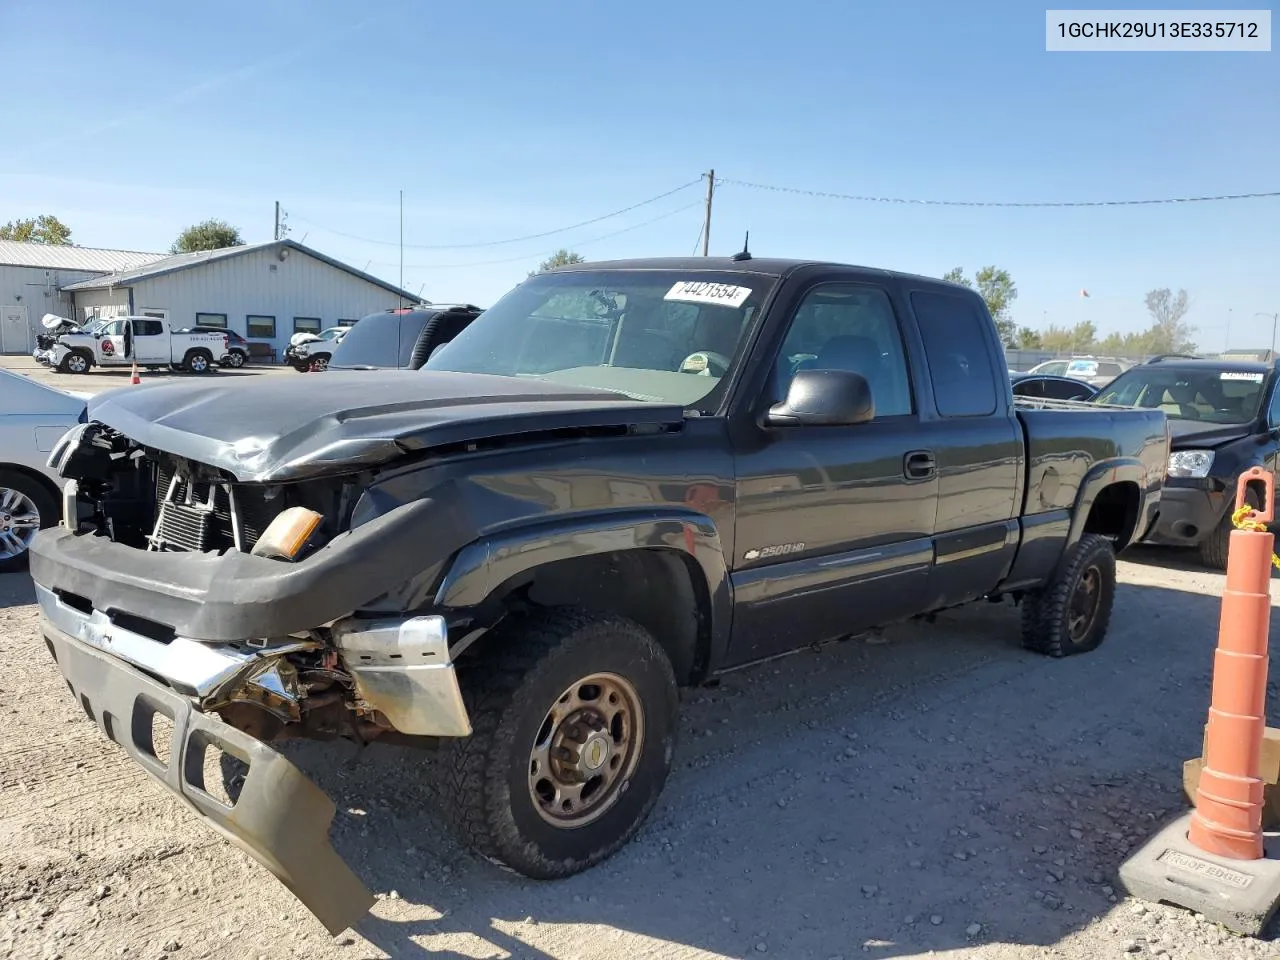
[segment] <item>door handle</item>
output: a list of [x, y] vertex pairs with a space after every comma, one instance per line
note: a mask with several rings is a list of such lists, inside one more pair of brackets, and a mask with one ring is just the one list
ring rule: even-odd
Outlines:
[[903, 472], [908, 479], [918, 480], [931, 478], [936, 473], [936, 461], [932, 451], [913, 451], [905, 454]]

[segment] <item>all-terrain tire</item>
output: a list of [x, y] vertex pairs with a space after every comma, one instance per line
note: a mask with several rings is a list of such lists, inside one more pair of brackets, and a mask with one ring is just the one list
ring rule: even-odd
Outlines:
[[[1087, 652], [1097, 648], [1105, 637], [1113, 607], [1116, 585], [1116, 562], [1113, 543], [1105, 537], [1095, 534], [1086, 534], [1071, 549], [1051, 581], [1040, 590], [1023, 598], [1022, 608], [1022, 644], [1027, 649], [1056, 658]], [[1077, 603], [1091, 580], [1098, 593], [1084, 628], [1073, 630], [1073, 624], [1081, 621]]]
[[[628, 842], [651, 812], [670, 772], [678, 727], [678, 690], [671, 662], [653, 637], [636, 623], [620, 617], [563, 608], [514, 617], [488, 638], [485, 651], [458, 669], [473, 729], [472, 736], [448, 741], [442, 750], [439, 788], [447, 815], [466, 843], [483, 857], [535, 880], [570, 876], [600, 863]], [[614, 798], [592, 821], [569, 827], [548, 822], [533, 799], [530, 750], [546, 729], [548, 712], [563, 694], [588, 677], [602, 673], [624, 678], [638, 697], [643, 732], [630, 776], [617, 782]]]

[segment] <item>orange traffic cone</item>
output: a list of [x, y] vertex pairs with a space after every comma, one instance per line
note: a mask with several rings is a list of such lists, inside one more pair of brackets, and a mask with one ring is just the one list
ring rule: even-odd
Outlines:
[[1243, 509], [1248, 482], [1263, 483], [1266, 493], [1262, 513], [1253, 512], [1245, 523], [1253, 529], [1235, 529], [1230, 534], [1227, 569], [1204, 753], [1204, 764], [1188, 835], [1190, 842], [1206, 852], [1233, 859], [1250, 860], [1263, 857], [1262, 811], [1263, 797], [1260, 756], [1265, 721], [1271, 576], [1274, 536], [1262, 526], [1274, 519], [1273, 475], [1256, 466], [1239, 477], [1236, 511]]
[[[1126, 893], [1153, 902], [1174, 904], [1197, 912], [1239, 934], [1257, 936], [1280, 908], [1280, 846], [1270, 846], [1262, 831], [1264, 784], [1261, 774], [1261, 752], [1264, 735], [1271, 578], [1274, 538], [1264, 526], [1274, 519], [1274, 475], [1255, 466], [1239, 478], [1233, 520], [1237, 528], [1230, 533], [1227, 568], [1203, 760], [1193, 811], [1167, 824], [1120, 866], [1119, 879]], [[1248, 484], [1261, 484], [1266, 491], [1261, 513], [1245, 507]]]
[[141, 383], [137, 365], [135, 360], [132, 366], [131, 384], [136, 385]]

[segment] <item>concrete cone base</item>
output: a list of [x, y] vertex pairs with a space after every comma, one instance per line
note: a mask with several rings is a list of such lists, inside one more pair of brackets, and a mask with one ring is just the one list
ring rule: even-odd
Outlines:
[[1165, 827], [1123, 863], [1119, 870], [1120, 884], [1131, 895], [1148, 901], [1172, 904], [1197, 912], [1239, 934], [1256, 936], [1264, 929], [1280, 904], [1280, 843], [1273, 837], [1266, 837], [1264, 859], [1243, 861], [1213, 856], [1192, 845], [1187, 838], [1191, 816], [1189, 812]]

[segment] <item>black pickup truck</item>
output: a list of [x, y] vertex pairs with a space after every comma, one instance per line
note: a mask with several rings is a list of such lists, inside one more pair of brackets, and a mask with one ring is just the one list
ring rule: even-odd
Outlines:
[[[31, 563], [48, 646], [76, 699], [103, 731], [213, 826], [261, 860], [333, 931], [352, 923], [373, 901], [327, 842], [334, 805], [268, 743], [291, 736], [418, 742], [441, 750], [443, 807], [480, 854], [533, 878], [558, 878], [593, 866], [623, 846], [652, 810], [673, 763], [679, 689], [736, 666], [984, 598], [1020, 601], [1024, 645], [1054, 657], [1088, 651], [1103, 641], [1115, 593], [1115, 554], [1146, 535], [1156, 517], [1170, 447], [1164, 413], [1063, 404], [1065, 409], [1015, 409], [999, 339], [982, 299], [966, 289], [932, 279], [835, 264], [762, 259], [731, 257], [580, 264], [527, 279], [416, 371], [329, 372], [319, 393], [309, 381], [171, 382], [113, 392], [91, 403], [89, 421], [66, 435], [49, 461], [67, 480], [63, 524], [35, 537]], [[205, 782], [208, 754], [217, 749], [230, 784]]]

